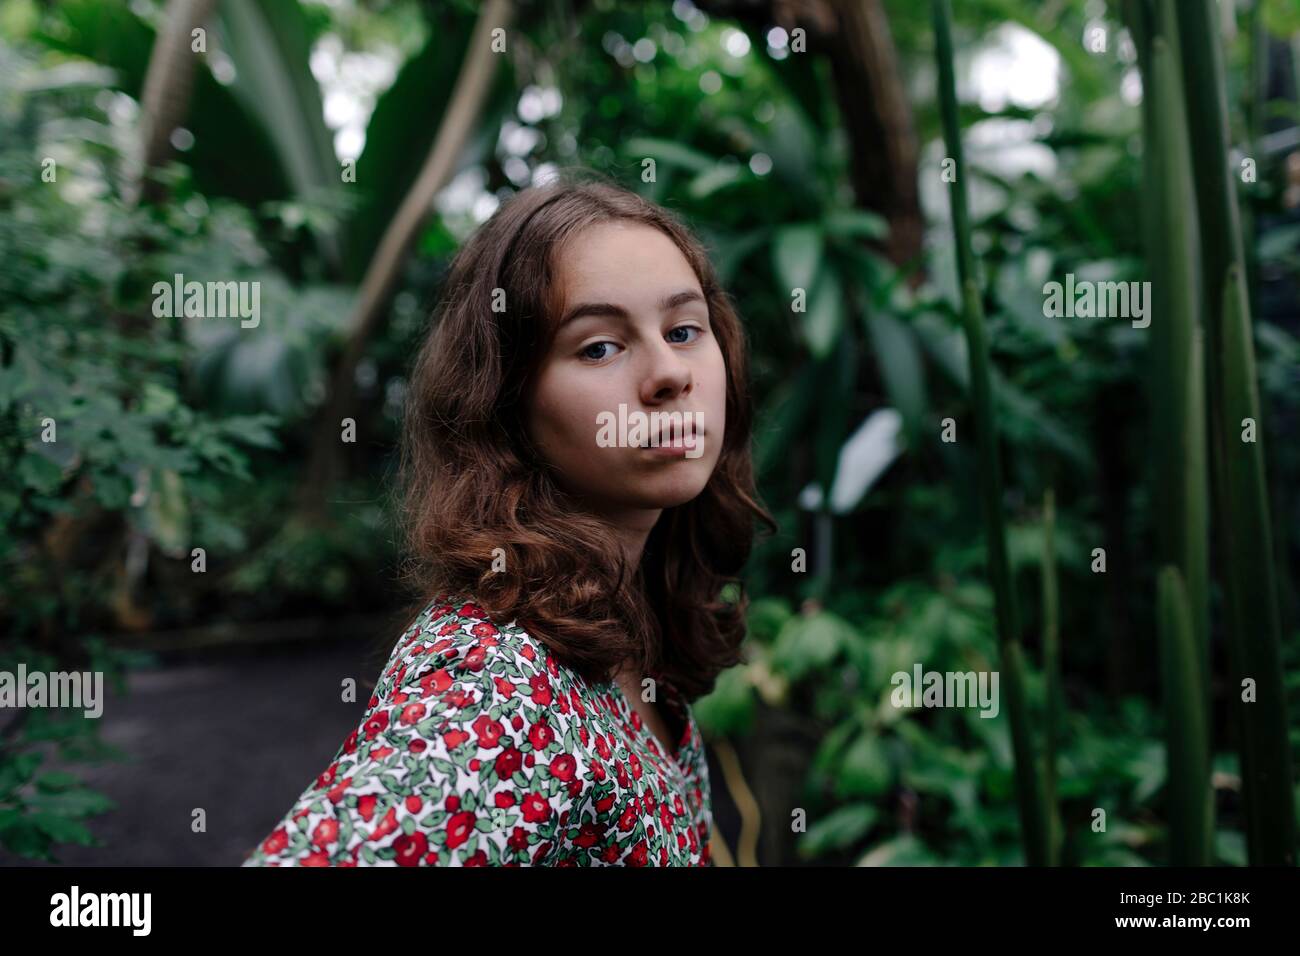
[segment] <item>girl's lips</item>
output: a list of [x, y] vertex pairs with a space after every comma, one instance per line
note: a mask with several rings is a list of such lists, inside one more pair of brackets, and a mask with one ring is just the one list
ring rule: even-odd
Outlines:
[[671, 427], [667, 427], [652, 436], [640, 447], [665, 446], [679, 445], [684, 441], [698, 442], [705, 433], [705, 429], [693, 423], [674, 431]]
[[659, 456], [670, 457], [686, 457], [688, 452], [695, 452], [694, 457], [698, 457], [702, 449], [703, 432], [697, 432], [692, 429], [683, 435], [672, 436], [668, 442], [657, 445], [651, 443], [641, 446], [643, 450]]
[[668, 457], [685, 457], [689, 449], [683, 445], [679, 444], [677, 445], [643, 446], [641, 449], [657, 456]]

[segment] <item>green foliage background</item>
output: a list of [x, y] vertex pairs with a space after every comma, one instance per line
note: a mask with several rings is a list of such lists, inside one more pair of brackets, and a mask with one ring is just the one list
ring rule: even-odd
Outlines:
[[[295, 516], [314, 429], [362, 272], [431, 145], [475, 18], [473, 3], [228, 4], [212, 34], [237, 70], [234, 83], [217, 80], [210, 55], [199, 65], [186, 125], [194, 141], [159, 172], [168, 200], [137, 205], [130, 198], [141, 89], [163, 5], [83, 0], [48, 6], [25, 0], [0, 13], [0, 538], [0, 667], [99, 667], [120, 678], [140, 658], [117, 647], [120, 633], [393, 606], [394, 531], [387, 495], [407, 360], [423, 335], [447, 260], [477, 221], [468, 210], [439, 206], [404, 265], [399, 287], [357, 373], [360, 436], [322, 521]], [[889, 704], [893, 672], [996, 670], [998, 657], [980, 516], [967, 368], [945, 191], [931, 29], [925, 4], [886, 3], [922, 150], [920, 176], [927, 231], [923, 260], [898, 267], [878, 251], [887, 221], [853, 205], [847, 145], [827, 63], [815, 54], [774, 59], [761, 32], [666, 3], [581, 5], [577, 30], [545, 4], [521, 13], [517, 54], [498, 79], [458, 168], [502, 196], [548, 164], [592, 166], [682, 213], [705, 239], [748, 327], [758, 419], [755, 453], [762, 494], [781, 530], [758, 547], [746, 577], [752, 602], [748, 659], [695, 706], [707, 733], [743, 741], [763, 711], [781, 710], [818, 741], [802, 791], [809, 827], [789, 840], [804, 861], [973, 865], [1022, 863], [1007, 715], [983, 720], [976, 709], [901, 710]], [[1155, 629], [1155, 490], [1149, 477], [1148, 340], [1125, 320], [1044, 316], [1042, 283], [1070, 272], [1086, 280], [1143, 279], [1141, 111], [1121, 93], [1134, 64], [1121, 53], [1119, 13], [1105, 5], [976, 0], [957, 5], [958, 70], [1012, 23], [1048, 44], [1061, 59], [1060, 93], [1045, 107], [987, 110], [963, 95], [975, 249], [982, 276], [1002, 450], [1010, 558], [1030, 658], [1029, 699], [1042, 706], [1044, 492], [1052, 490], [1066, 708], [1057, 775], [1067, 865], [1148, 865], [1165, 861], [1164, 766]], [[84, 818], [111, 808], [72, 775], [40, 772], [43, 742], [87, 759], [105, 755], [89, 722], [33, 710], [6, 732], [0, 760], [0, 844], [19, 855], [52, 858], [58, 844], [93, 841]], [[1255, 281], [1256, 351], [1279, 554], [1290, 714], [1300, 712], [1295, 569], [1300, 530], [1300, 354], [1294, 303], [1275, 309]], [[339, 183], [307, 52], [329, 34], [352, 53], [391, 48], [402, 62], [374, 104], [353, 187]], [[1259, 182], [1240, 188], [1257, 233], [1247, 242], [1253, 274], [1294, 293], [1300, 269], [1300, 220], [1286, 207], [1283, 156], [1260, 156]], [[261, 282], [263, 321], [258, 331], [153, 318], [151, 285], [176, 273]], [[840, 454], [868, 415], [886, 405], [902, 415], [902, 452], [879, 478], [834, 510], [803, 495], [853, 483]], [[1246, 863], [1231, 728], [1214, 720], [1216, 862]], [[1250, 103], [1250, 33], [1242, 30], [1229, 48], [1230, 103]], [[546, 87], [560, 91], [559, 108], [538, 118], [520, 114], [521, 97]], [[1300, 27], [1284, 3], [1265, 4], [1267, 31], [1292, 37]], [[1026, 145], [1052, 158], [1046, 178], [1007, 160]], [[1269, 122], [1296, 123], [1294, 100], [1255, 106]], [[1113, 44], [1090, 54], [1080, 40], [1090, 23], [1106, 25]], [[789, 289], [810, 289], [807, 313], [791, 313]], [[252, 36], [275, 36], [275, 56], [258, 55]], [[515, 154], [502, 144], [522, 128], [531, 145]], [[747, 30], [748, 53], [727, 53], [735, 30]], [[629, 53], [640, 37], [655, 41], [648, 61]], [[958, 442], [939, 440], [945, 418], [958, 422]], [[1094, 547], [1107, 548], [1107, 574], [1093, 572]], [[44, 159], [57, 160], [57, 182], [41, 181]], [[656, 181], [641, 179], [645, 156], [656, 157]], [[205, 549], [206, 573], [193, 574], [194, 547]], [[1096, 807], [1106, 809], [1105, 833], [1091, 827]], [[59, 441], [40, 440], [49, 418]], [[809, 570], [791, 570], [799, 547]]]

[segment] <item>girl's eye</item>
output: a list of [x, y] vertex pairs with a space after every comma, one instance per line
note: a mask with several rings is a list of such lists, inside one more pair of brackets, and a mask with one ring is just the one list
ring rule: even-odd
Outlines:
[[[605, 350], [606, 348], [613, 349], [618, 348], [617, 344], [611, 341], [599, 341], [588, 344], [579, 353], [580, 358], [594, 362], [609, 358], [614, 352]], [[683, 325], [670, 330], [668, 334], [669, 340], [674, 344], [688, 344], [696, 340], [704, 332], [700, 327], [689, 325]], [[675, 337], [678, 333], [684, 333], [684, 337]]]
[[603, 349], [606, 347], [614, 347], [615, 343], [607, 341], [590, 343], [579, 353], [582, 358], [598, 361], [608, 357], [612, 353], [592, 354], [592, 349]]

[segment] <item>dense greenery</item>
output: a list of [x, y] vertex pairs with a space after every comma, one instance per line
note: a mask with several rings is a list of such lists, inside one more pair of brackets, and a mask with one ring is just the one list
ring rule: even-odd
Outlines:
[[[793, 810], [806, 809], [809, 829], [788, 839], [807, 861], [974, 864], [1026, 862], [1009, 705], [993, 720], [973, 708], [901, 709], [890, 702], [896, 671], [999, 671], [1010, 695], [984, 527], [990, 508], [1005, 522], [1005, 600], [1018, 605], [1026, 721], [1052, 808], [1051, 858], [1067, 865], [1163, 865], [1172, 853], [1167, 712], [1165, 639], [1207, 655], [1207, 755], [1215, 825], [1208, 861], [1245, 865], [1248, 847], [1224, 636], [1227, 598], [1216, 581], [1166, 575], [1169, 502], [1160, 474], [1162, 360], [1149, 334], [1121, 319], [1045, 315], [1043, 285], [1051, 279], [1147, 280], [1172, 266], [1147, 248], [1170, 224], [1154, 214], [1143, 105], [1130, 91], [1141, 68], [1116, 4], [955, 3], [956, 116], [964, 142], [972, 302], [963, 299], [946, 182], [934, 30], [928, 5], [885, 2], [921, 150], [918, 177], [927, 232], [921, 256], [896, 262], [885, 253], [886, 215], [854, 204], [852, 147], [825, 54], [769, 50], [765, 29], [672, 4], [579, 4], [579, 31], [538, 3], [517, 9], [512, 42], [461, 156], [461, 179], [502, 195], [548, 164], [593, 166], [681, 212], [707, 240], [749, 331], [759, 416], [755, 450], [762, 494], [782, 529], [759, 545], [746, 578], [753, 600], [747, 663], [725, 674], [696, 710], [708, 734], [743, 741], [762, 711], [784, 711], [819, 741], [798, 807], [763, 805], [763, 827], [788, 831]], [[308, 473], [363, 274], [438, 134], [479, 5], [466, 3], [221, 4], [196, 72], [179, 149], [159, 168], [138, 168], [144, 82], [165, 14], [162, 2], [9, 3], [0, 17], [0, 460], [0, 616], [6, 636], [0, 667], [99, 667], [118, 677], [136, 658], [117, 647], [121, 633], [392, 606], [393, 531], [387, 497], [404, 376], [450, 256], [476, 219], [448, 199], [422, 227], [348, 385], [358, 429], [317, 509]], [[1286, 194], [1285, 154], [1260, 150], [1263, 132], [1297, 125], [1296, 101], [1262, 102], [1252, 69], [1261, 37], [1295, 35], [1285, 4], [1268, 4], [1225, 48], [1231, 143], [1258, 159], [1258, 181], [1236, 184], [1243, 205], [1263, 450], [1271, 507], [1290, 750], [1300, 749], [1300, 649], [1295, 572], [1300, 528], [1300, 344], [1294, 306], [1271, 306], [1300, 279], [1300, 220]], [[92, 840], [83, 818], [108, 808], [72, 776], [40, 773], [42, 741], [57, 740], [74, 757], [99, 754], [89, 722], [32, 710], [6, 734], [0, 760], [0, 846], [25, 856], [50, 857], [58, 844]], [[331, 44], [353, 53], [392, 48], [403, 63], [378, 91], [353, 181], [339, 175], [307, 51]], [[965, 87], [972, 56], [1015, 28], [1052, 50], [1062, 69], [1056, 96], [1037, 106], [982, 102]], [[177, 273], [261, 282], [260, 334], [240, 336], [238, 323], [155, 318], [151, 287]], [[981, 464], [964, 315], [976, 309], [988, 346], [988, 418], [997, 428]], [[888, 406], [901, 416], [897, 451], [873, 439], [888, 468], [867, 475], [858, 463], [872, 413]], [[1110, 40], [1100, 52], [1080, 43], [1097, 26]], [[794, 288], [808, 289], [808, 311], [790, 311]], [[1005, 489], [989, 498], [991, 462]], [[141, 175], [159, 192], [135, 198]]]

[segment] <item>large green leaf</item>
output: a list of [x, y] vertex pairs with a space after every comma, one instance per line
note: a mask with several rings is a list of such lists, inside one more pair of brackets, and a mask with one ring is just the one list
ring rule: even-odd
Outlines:
[[841, 807], [816, 822], [800, 842], [799, 851], [804, 857], [813, 857], [851, 845], [860, 839], [876, 821], [879, 811], [871, 804], [857, 803]]
[[914, 441], [919, 438], [926, 405], [926, 390], [924, 366], [914, 331], [895, 316], [884, 312], [870, 311], [865, 316], [866, 327], [881, 375], [891, 402], [902, 415], [909, 435]]
[[782, 227], [777, 231], [773, 245], [773, 262], [783, 295], [791, 295], [795, 289], [804, 289], [810, 297], [824, 251], [824, 236], [820, 225], [816, 223], [802, 223]]
[[730, 285], [740, 266], [751, 255], [771, 240], [771, 231], [766, 228], [759, 228], [737, 234], [721, 234], [702, 226], [697, 230], [707, 238], [718, 279], [725, 286]]
[[754, 440], [754, 452], [755, 470], [760, 477], [766, 476], [779, 464], [787, 460], [790, 449], [799, 438], [817, 394], [817, 385], [819, 378], [819, 365], [807, 362], [794, 379], [780, 384], [768, 398], [756, 420]]
[[882, 795], [889, 787], [892, 776], [892, 766], [879, 734], [874, 728], [869, 728], [859, 735], [844, 753], [835, 784], [836, 795], [840, 797], [862, 796], [873, 797]]
[[80, 56], [111, 67], [118, 72], [118, 88], [138, 99], [142, 86], [154, 40], [154, 30], [132, 12], [124, 2], [104, 2], [100, 0], [67, 0], [57, 6], [58, 19], [52, 21], [47, 31], [36, 33], [36, 39], [53, 48]]
[[[311, 34], [302, 6], [287, 0], [223, 0], [218, 9], [217, 25], [223, 48], [235, 65], [236, 75], [230, 87], [235, 96], [270, 136], [292, 197], [313, 204], [331, 205], [330, 197], [340, 189], [342, 178], [331, 135], [325, 125], [320, 90], [310, 68]], [[320, 252], [337, 270], [341, 256], [336, 230], [320, 226], [313, 231]]]
[[748, 168], [738, 163], [719, 163], [699, 174], [691, 180], [687, 187], [687, 192], [693, 201], [704, 201], [719, 191], [744, 180], [750, 176]]
[[780, 103], [768, 129], [756, 136], [755, 147], [770, 156], [772, 163], [772, 187], [781, 194], [783, 203], [797, 216], [796, 210], [816, 210], [822, 207], [832, 193], [831, 180], [823, 167], [824, 163], [819, 153], [821, 139], [802, 112]]
[[[357, 202], [345, 235], [349, 278], [359, 279], [430, 152], [448, 106], [475, 23], [474, 14], [449, 8], [440, 15], [425, 46], [403, 65], [392, 85], [379, 97], [366, 131], [366, 143], [356, 165], [357, 181], [347, 187], [356, 191]], [[499, 128], [501, 115], [512, 106], [514, 85], [508, 70], [501, 70], [498, 74], [477, 128], [451, 175], [489, 154]]]
[[698, 150], [674, 141], [651, 137], [632, 137], [624, 143], [622, 151], [627, 156], [637, 158], [653, 158], [657, 164], [663, 164], [681, 168], [698, 175], [712, 170], [717, 164], [716, 158]]
[[830, 510], [836, 514], [843, 514], [853, 510], [889, 466], [902, 452], [903, 446], [898, 437], [902, 424], [902, 415], [894, 408], [882, 407], [870, 413], [844, 444], [839, 455], [836, 472], [829, 496]]
[[842, 347], [828, 355], [825, 360], [816, 363], [816, 391], [818, 403], [813, 430], [814, 480], [823, 488], [823, 501], [829, 503], [829, 490], [833, 485], [839, 462], [840, 453], [851, 427], [850, 415], [857, 362], [857, 351], [852, 340], [846, 337]]
[[783, 626], [773, 650], [772, 668], [792, 680], [797, 680], [819, 667], [826, 667], [854, 637], [853, 631], [846, 621], [829, 612], [821, 612], [810, 615], [802, 615], [792, 618]]
[[713, 690], [695, 703], [694, 708], [699, 724], [711, 734], [745, 734], [752, 726], [755, 718], [756, 706], [755, 694], [746, 667], [735, 667], [725, 670], [720, 674]]
[[820, 359], [828, 355], [838, 341], [843, 325], [844, 304], [842, 286], [838, 276], [832, 269], [823, 269], [809, 297], [807, 312], [803, 314], [803, 334], [813, 356]]
[[865, 238], [878, 240], [887, 237], [889, 230], [887, 221], [878, 214], [862, 209], [851, 208], [831, 210], [822, 220], [823, 228], [827, 235], [843, 239]]
[[218, 7], [218, 23], [222, 48], [235, 64], [236, 75], [230, 88], [249, 113], [257, 117], [273, 141], [295, 195], [302, 196], [334, 188], [341, 182], [340, 168], [324, 118], [319, 87], [309, 68], [310, 34], [301, 6], [284, 0], [224, 0]]
[[[197, 65], [189, 110], [183, 124], [194, 136], [194, 144], [185, 156], [199, 190], [208, 195], [230, 197], [249, 205], [289, 196], [289, 187], [280, 156], [258, 117], [250, 113], [229, 88], [218, 83], [204, 63]], [[50, 48], [83, 57], [111, 68], [116, 72], [116, 88], [139, 100], [155, 38], [154, 29], [118, 0], [68, 0], [57, 7], [58, 17], [48, 31], [36, 37]]]

